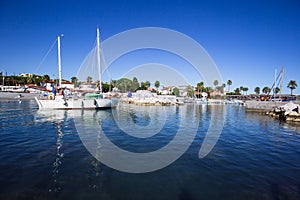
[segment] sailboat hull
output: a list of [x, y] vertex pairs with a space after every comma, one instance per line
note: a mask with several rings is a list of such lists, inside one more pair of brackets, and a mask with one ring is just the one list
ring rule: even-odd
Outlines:
[[111, 108], [116, 107], [116, 103], [111, 99], [75, 99], [67, 100], [66, 102], [61, 98], [57, 98], [53, 100], [43, 99], [38, 99], [36, 96], [35, 99], [39, 107], [39, 109], [45, 109], [64, 110], [83, 109], [107, 109]]
[[115, 108], [117, 105], [117, 99], [112, 98], [109, 98], [105, 99], [95, 99], [96, 109], [104, 109]]

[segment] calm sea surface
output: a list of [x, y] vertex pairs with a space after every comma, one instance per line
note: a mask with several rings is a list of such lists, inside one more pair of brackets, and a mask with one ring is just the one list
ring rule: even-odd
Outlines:
[[[227, 105], [186, 105], [178, 107], [147, 107], [127, 106], [124, 113], [120, 112], [117, 116], [111, 111], [88, 111], [73, 113], [69, 111], [39, 111], [35, 101], [24, 101], [20, 104], [16, 101], [0, 101], [0, 199], [173, 199], [300, 199], [300, 124], [283, 123], [272, 118], [254, 113], [246, 113], [243, 107]], [[179, 128], [188, 133], [192, 129], [187, 122], [198, 123], [195, 138], [185, 153], [177, 160], [168, 166], [156, 171], [145, 173], [130, 173], [118, 171], [103, 164], [93, 157], [85, 147], [76, 128], [76, 123], [72, 117], [82, 120], [81, 128], [88, 128], [96, 124], [101, 125], [107, 137], [116, 145], [125, 150], [138, 153], [146, 153], [161, 149], [173, 140]], [[199, 159], [198, 154], [212, 119], [212, 112], [226, 109], [223, 131], [212, 151], [206, 157]], [[145, 127], [144, 132], [139, 132], [144, 138], [139, 138], [125, 134], [126, 130], [119, 129], [114, 117], [120, 120], [128, 118], [128, 113], [132, 120], [127, 127], [134, 125]], [[163, 130], [153, 136], [147, 127], [152, 123]], [[163, 126], [159, 127], [160, 122], [164, 120]], [[88, 138], [89, 134], [83, 136]], [[135, 135], [139, 134], [138, 130]]]

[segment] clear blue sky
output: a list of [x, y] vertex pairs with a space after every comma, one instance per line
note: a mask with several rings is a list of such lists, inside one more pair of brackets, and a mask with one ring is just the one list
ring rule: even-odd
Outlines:
[[[99, 0], [93, 1], [49, 0], [22, 0], [18, 1], [10, 0], [1, 0], [0, 5], [0, 71], [6, 71], [9, 75], [23, 73], [49, 74], [52, 78], [57, 77], [56, 50], [52, 51], [40, 68], [37, 68], [42, 59], [58, 35], [62, 33], [66, 36], [62, 40], [62, 54], [63, 78], [68, 79], [75, 76], [80, 65], [95, 43], [95, 28], [100, 25], [102, 41], [118, 33], [129, 29], [141, 27], [162, 27], [172, 29], [186, 34], [201, 44], [210, 55], [218, 67], [225, 83], [230, 78], [233, 82], [232, 89], [241, 86], [249, 87], [249, 92], [253, 92], [254, 86], [271, 86], [273, 81], [275, 68], [280, 70], [283, 65], [285, 69], [284, 93], [290, 92], [286, 87], [289, 80], [296, 80], [299, 86], [294, 92], [300, 94], [300, 0], [264, 1], [248, 0], [229, 1], [182, 1], [175, 0], [165, 1], [124, 1], [103, 1]], [[202, 80], [191, 80], [195, 84]]]

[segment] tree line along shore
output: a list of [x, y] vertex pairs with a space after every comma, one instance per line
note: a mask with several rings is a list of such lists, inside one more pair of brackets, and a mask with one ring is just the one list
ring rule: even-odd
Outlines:
[[[120, 92], [134, 92], [138, 90], [149, 90], [153, 92], [160, 93], [165, 90], [169, 90], [169, 94], [177, 96], [182, 96], [183, 92], [188, 97], [200, 97], [202, 92], [208, 93], [209, 98], [213, 98], [223, 96], [232, 96], [232, 97], [241, 95], [246, 96], [248, 95], [249, 87], [241, 86], [231, 91], [232, 80], [229, 80], [225, 83], [219, 83], [217, 79], [213, 83], [213, 87], [209, 86], [205, 86], [204, 82], [200, 82], [196, 84], [196, 86], [187, 85], [185, 86], [162, 86], [159, 80], [158, 80], [151, 84], [150, 81], [145, 81], [139, 82], [135, 76], [132, 80], [128, 78], [122, 78], [118, 80], [113, 80], [109, 83], [103, 83], [102, 88], [104, 92], [108, 92], [114, 87], [118, 88]], [[0, 85], [4, 86], [29, 85], [41, 86], [43, 82], [44, 83], [51, 82], [55, 84], [59, 83], [57, 79], [53, 79], [48, 75], [42, 75], [28, 74], [24, 76], [5, 76], [2, 74], [0, 74], [0, 79], [2, 82]], [[261, 94], [268, 95], [271, 93], [278, 95], [280, 92], [280, 88], [276, 87], [272, 88], [266, 86], [261, 89], [260, 87], [255, 87], [253, 91], [256, 96]], [[92, 77], [88, 75], [86, 81], [78, 81], [77, 77], [72, 77], [70, 81], [62, 79], [66, 83], [74, 84], [75, 88], [83, 84], [92, 84], [96, 85], [100, 83], [93, 81]], [[293, 90], [297, 89], [297, 82], [294, 80], [290, 80], [287, 86], [291, 91], [291, 95], [293, 95]], [[9, 99], [9, 94], [8, 97], [4, 96]]]

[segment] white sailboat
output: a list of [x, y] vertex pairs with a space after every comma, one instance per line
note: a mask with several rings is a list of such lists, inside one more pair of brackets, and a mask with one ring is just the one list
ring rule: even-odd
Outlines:
[[101, 52], [100, 43], [100, 32], [98, 27], [97, 29], [97, 63], [98, 69], [99, 87], [99, 95], [98, 93], [94, 93], [90, 94], [89, 95], [91, 99], [85, 99], [84, 102], [88, 106], [92, 106], [93, 103], [96, 107], [96, 109], [101, 109], [115, 107], [115, 104], [114, 106], [111, 98], [104, 98], [103, 94], [102, 93], [102, 75], [100, 57], [100, 50]]
[[[67, 98], [63, 95], [56, 95], [55, 98], [51, 99], [39, 98], [35, 97], [35, 99], [38, 105], [39, 109], [54, 109], [58, 110], [63, 109], [61, 110], [76, 109], [108, 109], [116, 106], [117, 105], [113, 103], [113, 99], [109, 98], [104, 98], [102, 92], [102, 78], [100, 60], [100, 35], [98, 27], [97, 30], [97, 43], [98, 65], [98, 73], [100, 85], [99, 93], [95, 93], [87, 95], [86, 96], [85, 98], [73, 99], [75, 98]], [[58, 60], [59, 82], [59, 87], [62, 87], [61, 68], [60, 42], [60, 37], [59, 35], [57, 39], [58, 45]]]

